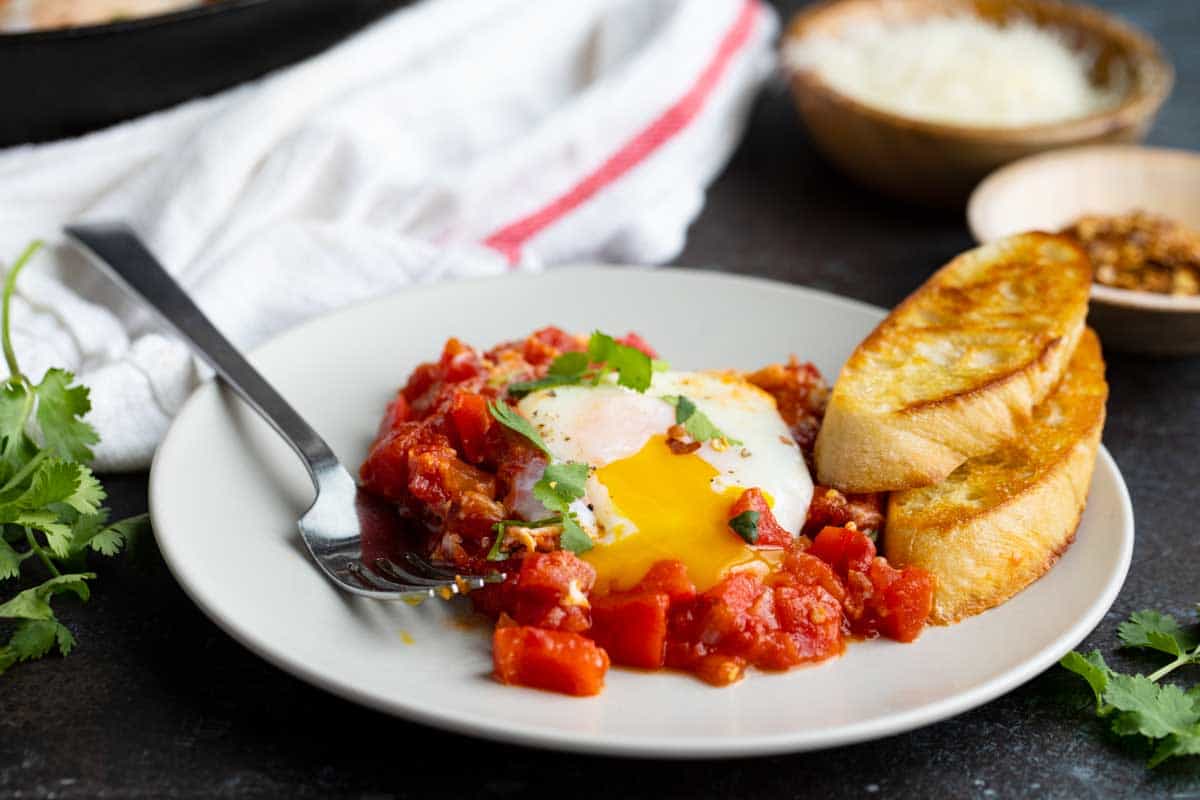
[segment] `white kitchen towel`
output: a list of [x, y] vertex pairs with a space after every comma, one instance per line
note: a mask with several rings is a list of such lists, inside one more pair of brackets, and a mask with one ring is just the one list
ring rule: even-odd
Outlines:
[[92, 421], [102, 436], [95, 465], [104, 471], [145, 468], [172, 417], [200, 377], [184, 345], [159, 332], [149, 316], [61, 240], [60, 226], [76, 219], [126, 219], [234, 343], [245, 349], [316, 314], [417, 283], [543, 267], [584, 259], [642, 263], [664, 262], [681, 250], [687, 226], [701, 208], [705, 187], [724, 163], [741, 133], [750, 101], [771, 68], [776, 16], [756, 0], [429, 0], [390, 16], [320, 56], [237, 89], [77, 139], [0, 151], [0, 253], [11, 260], [31, 238], [44, 237], [49, 246], [22, 275], [14, 310], [14, 343], [24, 371], [35, 378], [51, 365], [73, 369], [92, 389]]

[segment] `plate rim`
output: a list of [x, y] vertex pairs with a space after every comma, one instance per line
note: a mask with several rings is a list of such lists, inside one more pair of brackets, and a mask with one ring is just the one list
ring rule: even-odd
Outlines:
[[[604, 735], [545, 730], [532, 725], [485, 719], [459, 720], [421, 707], [378, 696], [330, 678], [306, 664], [276, 652], [208, 605], [200, 589], [192, 585], [166, 538], [152, 527], [159, 550], [175, 582], [208, 619], [253, 655], [319, 689], [369, 709], [445, 731], [500, 742], [557, 751], [626, 758], [686, 760], [761, 756], [822, 750], [884, 738], [939, 722], [983, 705], [1035, 677], [1084, 640], [1112, 607], [1127, 577], [1131, 562], [1135, 533], [1132, 505], [1123, 474], [1103, 443], [1097, 451], [1096, 471], [1108, 469], [1116, 491], [1121, 533], [1117, 567], [1081, 617], [1036, 656], [978, 686], [909, 710], [840, 727], [833, 736], [790, 733], [744, 736], [737, 739], [659, 740], [614, 739]], [[336, 317], [352, 316], [371, 306], [388, 304], [401, 297], [450, 291], [457, 285], [520, 281], [535, 282], [546, 275], [572, 271], [619, 275], [631, 273], [684, 275], [721, 282], [745, 283], [802, 293], [818, 300], [869, 312], [882, 318], [888, 310], [849, 297], [767, 278], [683, 267], [636, 267], [584, 264], [556, 268], [551, 272], [536, 271], [428, 284], [355, 303], [305, 321], [265, 340], [246, 354], [254, 364], [263, 351]], [[160, 466], [174, 433], [205, 392], [224, 391], [212, 377], [198, 384], [175, 416], [154, 455], [150, 469], [148, 500], [151, 519], [164, 502]]]

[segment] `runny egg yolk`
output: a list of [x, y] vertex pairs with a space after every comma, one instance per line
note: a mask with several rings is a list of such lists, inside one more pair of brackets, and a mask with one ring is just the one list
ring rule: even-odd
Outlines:
[[656, 562], [671, 559], [682, 561], [700, 592], [715, 584], [734, 568], [752, 568], [757, 562], [765, 567], [771, 555], [748, 546], [728, 526], [729, 510], [744, 489], [730, 486], [722, 492], [714, 491], [713, 480], [719, 474], [715, 468], [694, 454], [675, 455], [668, 446], [664, 435], [651, 437], [637, 454], [601, 467], [596, 474], [620, 516], [630, 521], [637, 530], [613, 530], [582, 557], [597, 569], [599, 592], [631, 589]]

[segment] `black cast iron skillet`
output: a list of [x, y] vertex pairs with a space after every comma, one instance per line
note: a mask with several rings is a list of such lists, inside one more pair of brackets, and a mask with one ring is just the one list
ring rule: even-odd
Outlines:
[[409, 0], [227, 0], [174, 13], [97, 26], [0, 35], [0, 146], [72, 136], [220, 90], [312, 55]]

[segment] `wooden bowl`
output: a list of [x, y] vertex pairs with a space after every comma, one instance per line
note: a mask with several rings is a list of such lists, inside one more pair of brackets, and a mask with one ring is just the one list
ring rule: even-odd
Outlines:
[[[1120, 214], [1139, 209], [1171, 218], [1200, 231], [1200, 153], [1133, 146], [1093, 146], [1056, 151], [1027, 158], [1000, 169], [982, 182], [971, 196], [968, 208], [968, 222], [977, 241], [985, 242], [1026, 230], [1058, 231], [1086, 213]], [[1154, 355], [1200, 354], [1200, 296], [1176, 296], [1095, 285], [1092, 292], [1089, 320], [1108, 348]]]
[[791, 70], [790, 80], [795, 101], [817, 147], [855, 179], [893, 196], [939, 206], [961, 206], [974, 184], [1002, 164], [1051, 148], [1090, 143], [1139, 141], [1144, 137], [1173, 84], [1173, 70], [1149, 37], [1111, 16], [1091, 7], [1045, 0], [838, 0], [817, 5], [796, 14], [784, 38], [783, 47], [815, 35], [833, 35], [856, 24], [881, 21], [895, 23], [954, 13], [972, 13], [994, 22], [1022, 16], [1040, 26], [1059, 30], [1074, 47], [1094, 49], [1098, 56], [1091, 80], [1103, 86], [1120, 74], [1128, 75], [1128, 91], [1119, 105], [1103, 112], [1059, 122], [1016, 127], [989, 127], [954, 125], [911, 118], [866, 105], [830, 87], [814, 70]]

